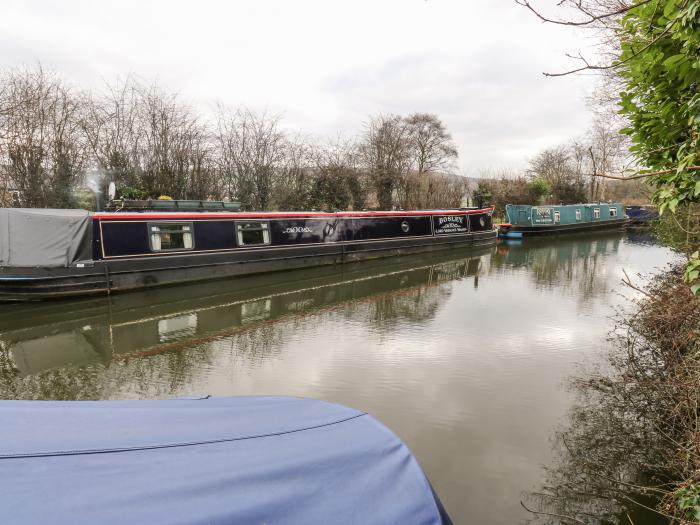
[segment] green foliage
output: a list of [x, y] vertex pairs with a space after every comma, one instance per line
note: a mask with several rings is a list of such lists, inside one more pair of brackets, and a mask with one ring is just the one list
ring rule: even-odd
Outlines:
[[695, 168], [699, 161], [700, 100], [700, 2], [688, 0], [667, 0], [644, 3], [630, 10], [621, 21], [621, 53], [617, 69], [625, 81], [626, 89], [621, 94], [621, 112], [630, 119], [631, 126], [622, 131], [630, 136], [633, 144], [632, 149], [639, 161], [652, 172], [664, 172], [652, 177], [651, 181], [656, 187], [654, 198], [662, 211], [668, 209], [673, 212], [681, 205], [700, 201], [700, 172]]
[[74, 199], [72, 203], [75, 208], [87, 210], [95, 210], [96, 201], [94, 192], [87, 188], [79, 188], [73, 192], [73, 199]]
[[528, 190], [533, 204], [541, 204], [546, 197], [552, 193], [552, 188], [548, 181], [540, 177], [537, 177], [528, 183]]
[[687, 255], [697, 250], [700, 245], [700, 205], [694, 204], [692, 205], [679, 207], [675, 213], [666, 213], [660, 216], [659, 220], [654, 222], [652, 226], [656, 238], [662, 243], [676, 251]]
[[692, 484], [678, 490], [674, 494], [674, 498], [676, 501], [679, 509], [685, 513], [684, 517], [687, 519], [695, 519], [696, 521], [700, 521], [700, 485], [696, 484]]
[[691, 285], [691, 291], [696, 295], [700, 289], [700, 283], [696, 282], [700, 274], [700, 252], [696, 251], [690, 257], [686, 268], [683, 277], [685, 282], [691, 283], [695, 283]]
[[[631, 126], [621, 131], [631, 136], [632, 144], [631, 150], [652, 175], [650, 182], [655, 186], [654, 199], [662, 213], [667, 210], [675, 214], [678, 209], [700, 201], [700, 92], [700, 2], [691, 0], [657, 0], [640, 4], [627, 12], [621, 21], [620, 34], [621, 54], [616, 68], [627, 86], [620, 95], [621, 112], [629, 119]], [[696, 270], [690, 270], [685, 274], [690, 278]], [[694, 287], [694, 291], [700, 291], [700, 287]]]
[[479, 182], [477, 188], [473, 191], [472, 196], [473, 201], [475, 206], [482, 207], [488, 204], [492, 198], [492, 194], [487, 184], [483, 182]]
[[313, 209], [325, 209], [330, 211], [347, 209], [352, 201], [352, 196], [347, 183], [347, 177], [342, 174], [330, 173], [326, 173], [317, 176], [313, 181], [310, 198], [310, 207]]
[[123, 187], [118, 187], [118, 193], [117, 197], [121, 199], [125, 199], [144, 200], [150, 198], [155, 198], [150, 195], [146, 190], [139, 186], [127, 186]]

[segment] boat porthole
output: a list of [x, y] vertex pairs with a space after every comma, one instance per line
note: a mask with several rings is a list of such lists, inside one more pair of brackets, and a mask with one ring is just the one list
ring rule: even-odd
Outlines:
[[406, 234], [409, 230], [409, 225], [407, 221], [402, 221], [401, 226], [402, 231]]
[[486, 226], [486, 222], [483, 216], [479, 220], [480, 225], [481, 227], [485, 227]]

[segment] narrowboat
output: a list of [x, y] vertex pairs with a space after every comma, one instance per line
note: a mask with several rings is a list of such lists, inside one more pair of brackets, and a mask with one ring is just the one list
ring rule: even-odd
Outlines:
[[163, 211], [146, 208], [94, 213], [82, 210], [25, 209], [0, 209], [0, 300], [32, 300], [124, 291], [157, 286], [290, 269], [342, 263], [407, 254], [494, 244], [497, 234], [492, 223], [493, 208], [407, 211], [289, 212], [191, 211]]
[[588, 203], [586, 204], [534, 206], [528, 205], [506, 205], [506, 222], [499, 226], [499, 236], [506, 238], [518, 238], [526, 236], [545, 235], [556, 235], [612, 228], [618, 228], [624, 226], [628, 220], [620, 203]]
[[655, 206], [647, 205], [634, 205], [625, 207], [625, 212], [629, 219], [630, 224], [639, 225], [643, 225], [659, 219], [659, 214], [658, 210]]

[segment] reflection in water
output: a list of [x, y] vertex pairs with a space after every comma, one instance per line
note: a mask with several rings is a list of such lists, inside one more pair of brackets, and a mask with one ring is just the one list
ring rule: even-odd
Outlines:
[[[677, 486], [675, 481], [693, 474], [691, 455], [683, 445], [697, 425], [696, 379], [683, 365], [689, 344], [688, 327], [697, 326], [696, 309], [679, 288], [680, 271], [650, 281], [642, 301], [628, 301], [615, 317], [615, 326], [602, 362], [572, 376], [570, 384], [576, 397], [566, 417], [555, 433], [555, 455], [549, 463], [542, 487], [528, 496], [530, 506], [540, 517], [539, 523], [581, 522], [600, 525], [621, 523], [642, 525], [663, 524], [679, 521], [658, 511], [660, 505], [665, 507]], [[640, 232], [635, 232], [626, 239], [648, 246], [650, 241]], [[678, 401], [678, 397], [688, 400], [688, 410]]]
[[504, 266], [514, 268], [525, 267], [529, 269], [532, 279], [540, 286], [551, 288], [556, 287], [564, 291], [569, 290], [572, 286], [580, 300], [586, 301], [605, 292], [608, 286], [606, 279], [608, 272], [605, 266], [610, 255], [618, 251], [621, 240], [620, 232], [604, 232], [593, 238], [586, 236], [572, 236], [561, 238], [537, 238], [524, 241], [506, 241], [500, 245], [492, 265], [495, 270]]
[[523, 522], [531, 516], [519, 506], [524, 493], [542, 486], [542, 464], [552, 464], [551, 433], [571, 409], [571, 395], [561, 387], [579, 364], [597, 361], [610, 327], [609, 316], [622, 301], [618, 293], [623, 268], [631, 275], [665, 265], [672, 255], [667, 250], [618, 233], [502, 244], [479, 253], [459, 252], [373, 261], [341, 267], [319, 268], [78, 301], [0, 307], [0, 396], [8, 398], [152, 398], [201, 394], [224, 395], [294, 395], [324, 399], [364, 409], [385, 423], [412, 448], [456, 523], [509, 524]]
[[[387, 329], [403, 318], [415, 322], [431, 318], [450, 293], [448, 281], [479, 274], [481, 256], [470, 253], [455, 259], [412, 257], [389, 266], [385, 263], [361, 263], [340, 268], [324, 268], [174, 288], [59, 304], [22, 305], [6, 309], [0, 323], [0, 361], [4, 370], [0, 380], [0, 395], [5, 398], [100, 398], [116, 394], [110, 387], [121, 390], [126, 382], [142, 383], [136, 388], [143, 393], [155, 384], [153, 374], [161, 374], [169, 379], [158, 394], [167, 396], [178, 390], [199, 369], [212, 365], [206, 346], [227, 339], [239, 358], [244, 357], [253, 362], [272, 357], [279, 351], [294, 326], [282, 322], [328, 309], [347, 308], [350, 315], [368, 306], [367, 321]], [[84, 367], [99, 365], [103, 368], [115, 363], [129, 371], [113, 385], [99, 384], [100, 376]], [[137, 359], [171, 352], [159, 361], [157, 368], [143, 367]], [[193, 352], [177, 353], [188, 348]]]
[[669, 523], [668, 519], [653, 510], [656, 505], [655, 494], [649, 487], [662, 487], [671, 480], [661, 478], [643, 466], [660, 465], [659, 450], [668, 450], [668, 442], [660, 443], [653, 430], [644, 422], [631, 420], [625, 406], [611, 401], [605, 391], [605, 381], [577, 381], [576, 389], [580, 396], [572, 409], [565, 425], [556, 432], [553, 466], [546, 469], [546, 479], [542, 487], [527, 498], [530, 507], [535, 512], [542, 512], [534, 522], [558, 524], [564, 516], [567, 523], [576, 520], [593, 525], [622, 524], [649, 525], [661, 525]]

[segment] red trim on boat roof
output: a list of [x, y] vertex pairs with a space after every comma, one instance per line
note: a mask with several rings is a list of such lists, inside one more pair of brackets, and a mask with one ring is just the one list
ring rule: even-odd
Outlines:
[[408, 216], [463, 215], [467, 215], [493, 211], [493, 207], [471, 210], [435, 210], [413, 211], [395, 211], [331, 212], [255, 212], [251, 213], [241, 212], [146, 212], [142, 213], [124, 212], [100, 212], [93, 215], [94, 220], [143, 219], [183, 219], [206, 218], [256, 219], [275, 218], [312, 218], [335, 217], [385, 217]]

